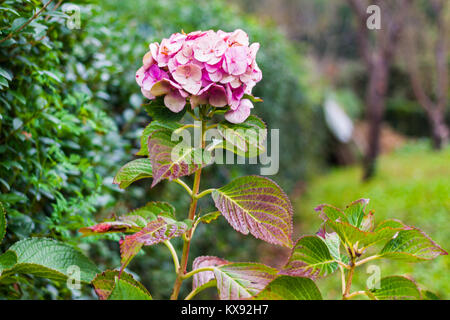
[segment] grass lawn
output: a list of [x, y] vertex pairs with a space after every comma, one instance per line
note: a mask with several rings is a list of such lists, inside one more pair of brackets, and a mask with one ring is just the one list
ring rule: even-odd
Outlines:
[[[322, 222], [313, 210], [318, 204], [327, 203], [342, 208], [351, 201], [361, 198], [370, 198], [368, 209], [375, 209], [375, 224], [386, 218], [394, 218], [402, 221], [406, 224], [416, 226], [423, 230], [447, 251], [450, 251], [450, 148], [440, 152], [433, 151], [424, 143], [407, 144], [393, 153], [383, 156], [379, 159], [377, 176], [371, 181], [366, 183], [361, 182], [361, 169], [357, 167], [341, 168], [333, 170], [327, 174], [316, 178], [307, 187], [307, 191], [298, 199], [294, 201], [296, 215], [293, 223], [298, 226], [296, 234], [310, 234], [316, 232]], [[356, 274], [352, 291], [364, 289], [366, 280], [371, 274], [366, 272], [367, 266], [373, 264], [380, 267], [382, 277], [390, 275], [402, 274], [411, 276], [420, 286], [436, 293], [443, 299], [450, 299], [450, 256], [440, 256], [436, 260], [414, 264], [384, 260], [376, 260], [365, 265]], [[318, 281], [318, 286], [325, 298], [333, 299], [340, 298], [340, 283], [339, 272]]]

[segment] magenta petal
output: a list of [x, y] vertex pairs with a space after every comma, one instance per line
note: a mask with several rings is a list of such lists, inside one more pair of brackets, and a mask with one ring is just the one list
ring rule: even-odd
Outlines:
[[224, 114], [226, 120], [232, 123], [241, 123], [247, 119], [250, 114], [250, 109], [254, 107], [250, 100], [246, 99], [242, 99], [240, 103], [238, 108], [235, 110], [231, 110]]

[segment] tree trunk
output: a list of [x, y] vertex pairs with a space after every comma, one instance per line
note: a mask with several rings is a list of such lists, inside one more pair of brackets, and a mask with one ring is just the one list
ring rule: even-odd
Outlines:
[[432, 132], [433, 144], [433, 148], [436, 150], [441, 150], [444, 145], [448, 143], [450, 136], [450, 131], [448, 127], [445, 122], [445, 114], [439, 109], [435, 108], [428, 112], [429, 114], [428, 116], [431, 127]]
[[364, 162], [364, 172], [363, 179], [368, 180], [374, 175], [376, 166], [376, 160], [379, 153], [380, 138], [387, 91], [388, 71], [389, 67], [388, 64], [383, 57], [377, 56], [371, 66], [369, 74], [369, 82], [366, 97], [366, 103], [367, 111], [366, 116], [369, 126], [367, 141], [368, 148], [366, 151]]

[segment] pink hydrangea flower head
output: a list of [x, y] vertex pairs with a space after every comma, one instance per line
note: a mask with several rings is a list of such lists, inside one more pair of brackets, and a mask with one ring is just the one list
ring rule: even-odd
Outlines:
[[159, 43], [155, 42], [149, 45], [149, 51], [143, 56], [143, 65], [136, 73], [136, 81], [145, 97], [151, 100], [159, 96], [164, 96], [164, 105], [173, 112], [179, 112], [184, 109], [188, 100], [192, 108], [202, 105], [210, 105], [217, 108], [229, 107], [229, 111], [225, 113], [225, 117], [229, 122], [238, 123], [243, 122], [249, 115], [253, 105], [248, 99], [244, 99], [244, 94], [252, 95], [252, 89], [262, 78], [262, 74], [256, 62], [256, 57], [259, 47], [258, 43], [250, 44], [248, 36], [243, 30], [238, 29], [232, 32], [225, 32], [221, 30], [195, 31], [187, 34], [183, 32], [173, 34]]

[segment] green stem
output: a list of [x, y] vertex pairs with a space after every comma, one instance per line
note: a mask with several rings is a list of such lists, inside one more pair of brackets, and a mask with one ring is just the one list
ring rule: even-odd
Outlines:
[[196, 295], [200, 292], [207, 288], [215, 286], [215, 281], [210, 281], [210, 282], [202, 286], [198, 287], [190, 292], [186, 297], [185, 300], [190, 300]]
[[345, 272], [342, 266], [339, 265], [341, 276], [342, 293], [343, 296], [345, 293], [346, 280], [345, 277]]
[[212, 188], [210, 189], [204, 190], [204, 191], [200, 193], [195, 196], [198, 200], [199, 199], [211, 193], [215, 190], [217, 189]]
[[359, 261], [355, 263], [355, 266], [359, 266], [373, 260], [378, 259], [381, 257], [377, 255], [373, 255], [373, 256], [368, 257]]
[[[173, 291], [171, 296], [171, 300], [177, 300], [182, 283], [184, 279], [183, 278], [186, 273], [189, 252], [191, 239], [192, 239], [191, 235], [192, 229], [188, 232], [188, 236], [184, 238], [183, 248], [180, 266], [178, 270], [176, 279], [174, 285]], [[192, 191], [191, 202], [189, 210], [189, 214], [188, 218], [191, 220], [194, 220], [197, 204], [198, 198], [197, 198], [200, 185], [201, 175], [202, 170], [200, 167], [195, 173], [193, 186]], [[206, 123], [202, 118], [202, 124], [201, 145], [203, 149], [205, 146], [205, 133]]]
[[174, 133], [178, 133], [177, 134], [182, 131], [189, 128], [197, 128], [198, 126], [194, 124], [187, 124], [175, 130]]
[[349, 271], [347, 279], [345, 286], [345, 289], [343, 294], [343, 298], [345, 301], [348, 297], [350, 292], [355, 267], [353, 263]]
[[192, 198], [193, 194], [193, 193], [189, 186], [181, 180], [179, 179], [174, 179], [173, 181], [177, 183], [183, 187], [188, 193]]
[[170, 252], [172, 256], [174, 264], [175, 270], [175, 272], [178, 272], [179, 268], [179, 261], [178, 256], [176, 252], [176, 251], [172, 245], [169, 240], [162, 242], [166, 245]]
[[366, 295], [366, 292], [364, 291], [358, 291], [351, 293], [346, 296], [346, 299], [350, 299], [356, 296], [361, 295]]
[[199, 268], [191, 271], [187, 273], [182, 277], [184, 281], [186, 279], [187, 279], [191, 277], [195, 274], [206, 271], [214, 271], [214, 268], [212, 267], [202, 267], [204, 268]]

